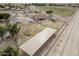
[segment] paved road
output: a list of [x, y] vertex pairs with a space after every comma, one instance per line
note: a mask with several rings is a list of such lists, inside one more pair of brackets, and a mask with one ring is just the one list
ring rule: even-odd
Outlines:
[[61, 35], [60, 35], [58, 39], [54, 45], [49, 51], [49, 52], [46, 54], [50, 56], [55, 55], [62, 55], [71, 56], [76, 55], [74, 56], [79, 55], [79, 9], [71, 18], [71, 20], [68, 25], [64, 30]]

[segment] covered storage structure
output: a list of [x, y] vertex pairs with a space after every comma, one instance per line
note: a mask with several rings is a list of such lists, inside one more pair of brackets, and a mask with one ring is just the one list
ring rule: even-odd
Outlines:
[[48, 28], [47, 28], [43, 30], [36, 35], [32, 38], [27, 41], [20, 46], [20, 49], [29, 55], [31, 55], [31, 56], [35, 54], [46, 42], [48, 39], [49, 41], [49, 39], [56, 31], [56, 29]]

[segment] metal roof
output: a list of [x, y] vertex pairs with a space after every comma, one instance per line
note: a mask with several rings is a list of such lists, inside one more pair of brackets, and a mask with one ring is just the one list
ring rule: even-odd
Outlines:
[[47, 28], [43, 30], [36, 35], [32, 38], [21, 45], [20, 48], [21, 49], [25, 52], [30, 55], [34, 55], [41, 46], [56, 32], [56, 29], [48, 28]]

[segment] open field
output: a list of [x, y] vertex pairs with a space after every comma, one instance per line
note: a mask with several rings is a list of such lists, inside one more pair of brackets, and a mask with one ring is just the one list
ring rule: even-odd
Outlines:
[[71, 8], [73, 7], [69, 7], [57, 6], [35, 6], [41, 10], [45, 11], [50, 10], [54, 11], [53, 12], [62, 16], [68, 16], [72, 15], [75, 11], [77, 9]]

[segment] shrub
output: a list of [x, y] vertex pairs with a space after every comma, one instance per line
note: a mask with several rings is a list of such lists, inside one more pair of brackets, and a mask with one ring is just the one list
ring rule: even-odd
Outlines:
[[0, 8], [4, 8], [6, 6], [0, 5]]
[[1, 36], [4, 41], [3, 35], [4, 36], [8, 30], [13, 37], [16, 33], [17, 35], [20, 30], [20, 26], [19, 28], [17, 24], [12, 24], [14, 25], [11, 24], [9, 24], [5, 27], [0, 26], [0, 38]]
[[51, 11], [46, 11], [47, 14], [53, 13], [53, 11], [49, 10]]
[[10, 16], [10, 14], [6, 13], [0, 13], [0, 19], [4, 19], [7, 20]]
[[20, 26], [19, 28], [18, 24], [8, 24], [7, 27], [7, 31], [9, 31], [12, 35], [17, 34], [20, 30]]
[[6, 28], [1, 26], [0, 27], [0, 38], [1, 36], [3, 40], [3, 36], [4, 36], [6, 32]]
[[19, 55], [19, 53], [18, 49], [14, 49], [13, 47], [9, 46], [2, 52], [2, 54], [0, 55], [5, 56], [15, 56]]

